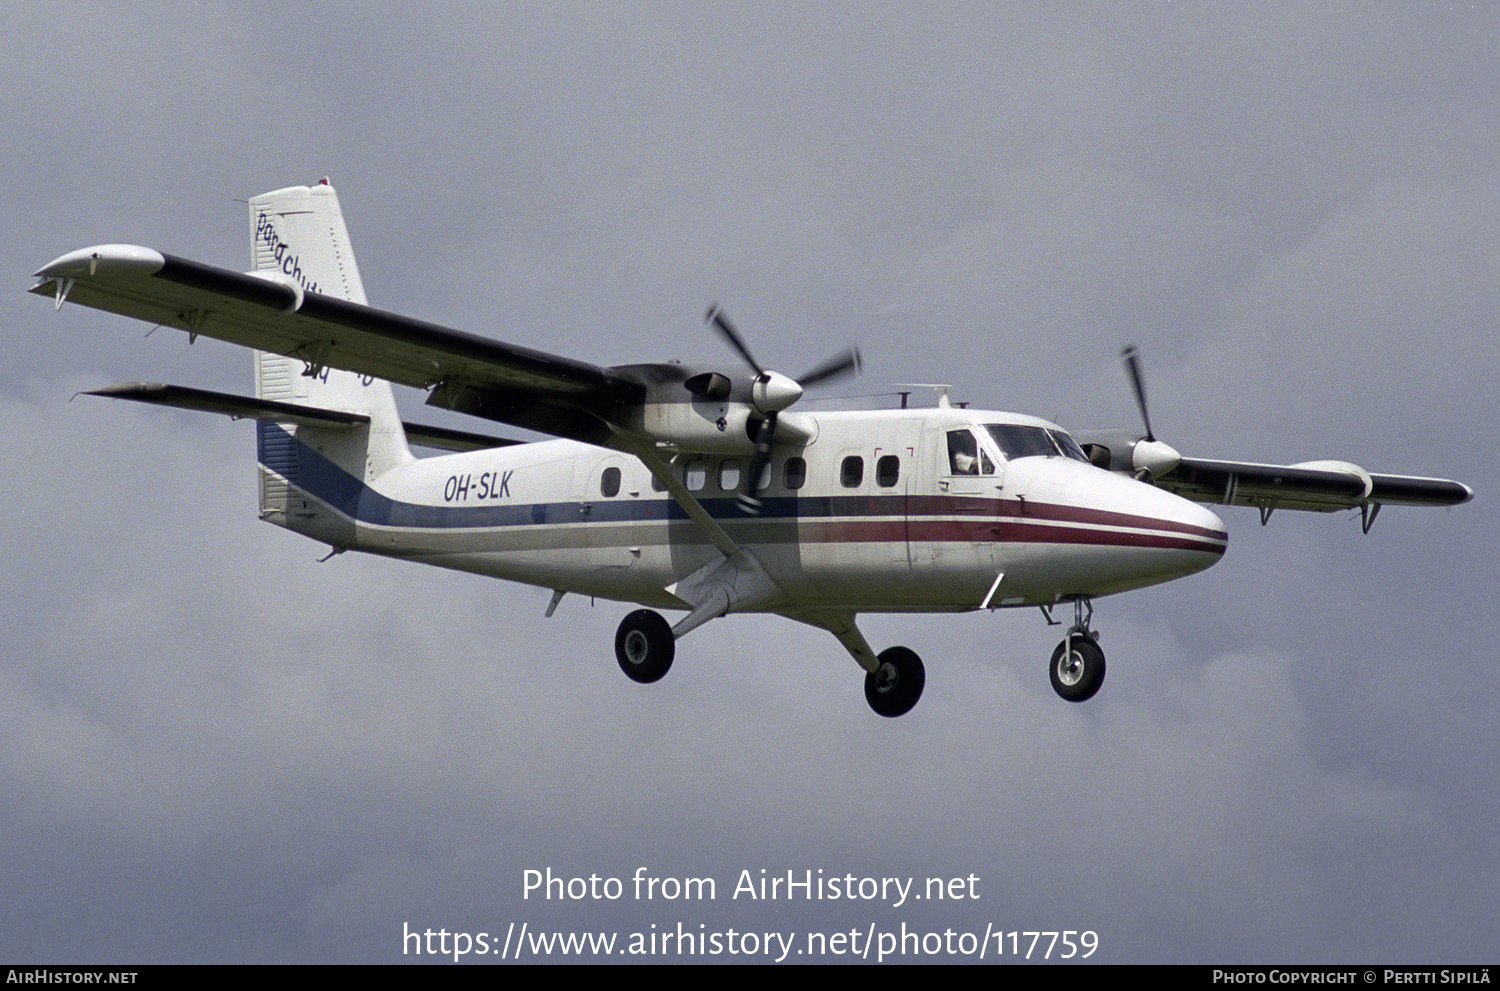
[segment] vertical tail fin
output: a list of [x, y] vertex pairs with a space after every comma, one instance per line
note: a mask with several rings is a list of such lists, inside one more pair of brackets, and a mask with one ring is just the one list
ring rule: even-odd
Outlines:
[[[369, 426], [348, 430], [301, 427], [288, 423], [260, 421], [261, 517], [336, 544], [346, 543], [347, 521], [338, 522], [308, 490], [309, 451], [364, 484], [390, 469], [412, 460], [391, 390], [387, 382], [340, 370], [308, 367], [300, 360], [266, 352], [256, 352], [256, 393], [259, 397], [370, 416]], [[297, 281], [306, 290], [365, 304], [365, 293], [336, 194], [326, 180], [315, 187], [291, 187], [256, 196], [248, 202], [254, 272], [273, 271]]]

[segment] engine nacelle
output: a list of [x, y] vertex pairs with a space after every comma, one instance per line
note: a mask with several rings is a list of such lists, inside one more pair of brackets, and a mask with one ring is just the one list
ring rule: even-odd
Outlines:
[[[751, 454], [763, 418], [748, 404], [701, 401], [690, 402], [649, 403], [640, 408], [637, 433], [659, 443], [663, 443], [682, 451], [716, 454]], [[785, 411], [777, 417], [776, 445], [806, 445], [817, 436], [816, 418], [806, 414]]]
[[707, 400], [689, 402], [646, 403], [640, 410], [640, 432], [655, 441], [669, 444], [681, 450], [711, 453], [749, 453], [754, 449], [753, 431], [750, 427], [751, 410], [747, 405]]
[[1108, 470], [1126, 473], [1143, 473], [1154, 478], [1163, 476], [1177, 467], [1182, 457], [1176, 449], [1162, 441], [1149, 441], [1137, 432], [1122, 430], [1097, 430], [1093, 431], [1074, 431], [1073, 435], [1093, 464]]
[[1360, 500], [1367, 499], [1373, 490], [1373, 480], [1369, 472], [1357, 465], [1346, 461], [1334, 460], [1317, 460], [1294, 464], [1289, 467], [1342, 473], [1360, 480], [1364, 487]]
[[[640, 381], [647, 389], [645, 401], [616, 421], [638, 436], [688, 452], [749, 455], [755, 448], [755, 439], [765, 414], [757, 404], [756, 387], [760, 384], [761, 398], [772, 408], [801, 394], [799, 385], [771, 372], [768, 383], [757, 383], [756, 376], [717, 369], [670, 364], [628, 365], [612, 369]], [[777, 413], [776, 445], [809, 443], [817, 434], [816, 420], [809, 415], [792, 412]]]

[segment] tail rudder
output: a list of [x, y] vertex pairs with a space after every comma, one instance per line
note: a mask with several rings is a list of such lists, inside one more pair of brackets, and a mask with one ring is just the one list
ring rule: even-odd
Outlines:
[[[412, 460], [390, 386], [385, 381], [269, 352], [256, 352], [256, 391], [257, 397], [370, 416], [369, 426], [344, 430], [260, 421], [259, 456], [261, 467], [261, 515], [269, 520], [304, 531], [318, 527], [316, 500], [308, 501], [304, 479], [307, 448], [352, 477], [366, 483], [390, 469]], [[294, 281], [305, 290], [364, 304], [366, 297], [336, 193], [326, 180], [313, 187], [289, 187], [253, 197], [248, 203], [254, 272]]]

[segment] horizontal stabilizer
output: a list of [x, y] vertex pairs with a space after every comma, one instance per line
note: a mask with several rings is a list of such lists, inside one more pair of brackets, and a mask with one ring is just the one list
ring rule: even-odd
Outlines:
[[454, 452], [461, 452], [519, 445], [526, 442], [512, 439], [500, 438], [478, 433], [428, 425], [414, 424], [403, 420], [403, 426], [408, 442], [415, 445]]
[[235, 418], [266, 419], [312, 427], [349, 428], [370, 422], [370, 416], [322, 409], [297, 404], [239, 396], [174, 385], [155, 383], [132, 383], [89, 390], [85, 394], [124, 399], [196, 411], [222, 414]]
[[[202, 412], [216, 413], [239, 419], [271, 420], [318, 428], [353, 428], [370, 422], [370, 416], [277, 401], [240, 396], [181, 386], [156, 383], [131, 383], [90, 390], [84, 394], [124, 399]], [[523, 442], [452, 429], [402, 422], [409, 443], [447, 451], [467, 451], [516, 445]]]

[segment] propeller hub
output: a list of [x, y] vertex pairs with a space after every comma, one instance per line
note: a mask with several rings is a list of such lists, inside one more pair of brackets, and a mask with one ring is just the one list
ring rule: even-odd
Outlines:
[[1177, 467], [1181, 460], [1181, 455], [1176, 449], [1162, 441], [1143, 439], [1133, 445], [1131, 452], [1131, 467], [1137, 472], [1144, 472], [1154, 478], [1159, 478]]
[[766, 414], [776, 413], [786, 409], [803, 396], [803, 388], [799, 383], [789, 377], [773, 371], [765, 371], [756, 377], [752, 385], [751, 394], [752, 402], [759, 412]]

